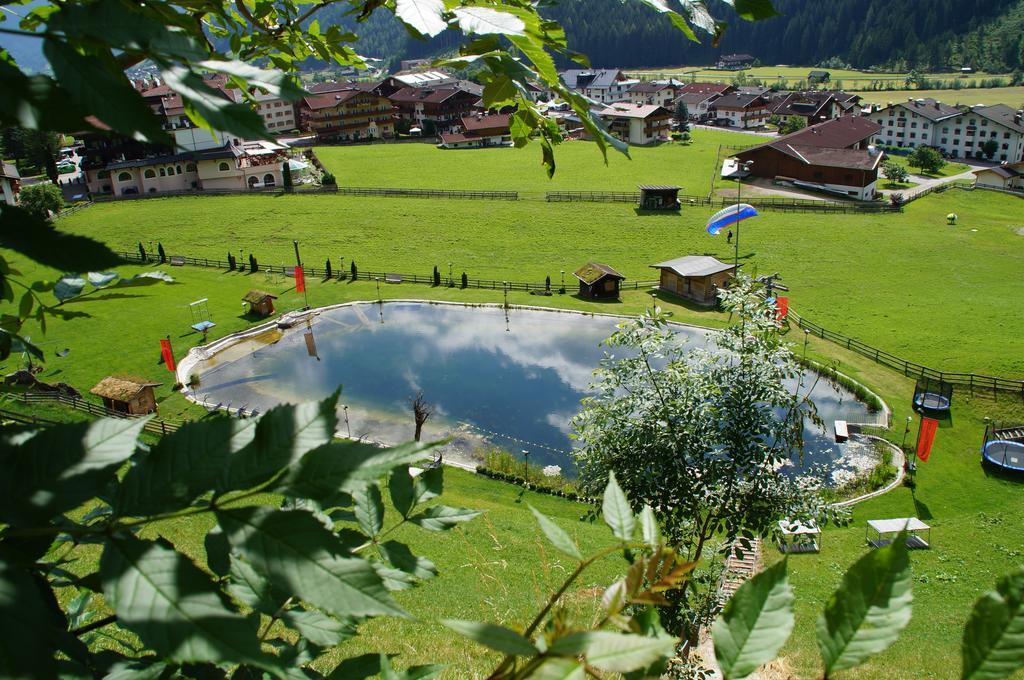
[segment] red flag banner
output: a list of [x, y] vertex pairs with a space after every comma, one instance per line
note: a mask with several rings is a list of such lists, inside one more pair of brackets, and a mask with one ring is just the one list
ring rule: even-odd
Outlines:
[[783, 321], [787, 318], [788, 312], [788, 297], [783, 297], [781, 296], [776, 298], [776, 305], [777, 321]]
[[161, 339], [160, 342], [162, 358], [169, 371], [174, 372], [176, 367], [171, 344], [169, 339]]
[[916, 456], [926, 463], [930, 455], [938, 425], [938, 421], [932, 418], [922, 417], [916, 448]]
[[296, 292], [300, 293], [305, 292], [305, 285], [303, 268], [300, 266], [296, 266], [294, 270], [296, 285]]

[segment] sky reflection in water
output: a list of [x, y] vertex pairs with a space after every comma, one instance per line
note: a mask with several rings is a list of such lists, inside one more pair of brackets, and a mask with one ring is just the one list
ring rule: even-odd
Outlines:
[[[409, 399], [420, 389], [436, 411], [425, 427], [425, 439], [440, 438], [456, 430], [492, 433], [492, 442], [516, 453], [529, 449], [531, 462], [559, 465], [572, 475], [570, 423], [606, 349], [599, 343], [613, 331], [618, 319], [532, 310], [509, 310], [491, 307], [478, 308], [420, 303], [367, 303], [338, 308], [318, 315], [312, 325], [318, 359], [310, 356], [304, 339], [305, 325], [288, 330], [275, 345], [252, 346], [254, 351], [222, 353], [197, 366], [202, 381], [197, 395], [208, 402], [263, 411], [280, 403], [324, 398], [340, 386], [349, 421], [342, 411], [340, 431], [392, 444], [411, 439], [414, 430]], [[823, 433], [814, 426], [807, 426], [804, 465], [823, 465], [829, 469], [847, 467], [845, 446], [833, 443], [832, 424], [837, 419], [866, 423], [876, 418], [849, 393], [819, 381], [811, 396], [829, 430]], [[678, 326], [692, 346], [704, 343], [704, 331]]]

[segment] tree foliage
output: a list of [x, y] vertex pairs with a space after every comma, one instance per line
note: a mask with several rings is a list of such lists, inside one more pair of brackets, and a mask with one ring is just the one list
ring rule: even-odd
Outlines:
[[21, 208], [34, 217], [43, 220], [47, 220], [53, 215], [57, 215], [63, 207], [64, 201], [61, 189], [52, 183], [42, 182], [23, 187], [20, 192], [18, 201]]
[[893, 160], [886, 159], [882, 164], [882, 173], [891, 183], [903, 183], [907, 181], [909, 176], [908, 172], [905, 166]]
[[806, 120], [800, 116], [791, 116], [779, 126], [779, 133], [782, 135], [790, 134], [798, 131], [806, 127]]
[[925, 146], [918, 146], [909, 155], [907, 160], [909, 166], [920, 168], [923, 172], [933, 174], [938, 172], [945, 166], [946, 162], [941, 153], [936, 148]]

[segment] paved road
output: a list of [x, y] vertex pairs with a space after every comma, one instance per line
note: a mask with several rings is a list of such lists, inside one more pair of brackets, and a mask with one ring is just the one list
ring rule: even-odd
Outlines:
[[[974, 181], [975, 177], [972, 171], [985, 167], [993, 167], [993, 163], [984, 163], [958, 161], [968, 165], [969, 170], [959, 174], [940, 178], [930, 178], [922, 175], [912, 174], [908, 178], [918, 185], [907, 189], [899, 189], [893, 190], [879, 189], [879, 193], [886, 195], [894, 193], [902, 193], [905, 199], [909, 199], [924, 191], [939, 185], [960, 181]], [[886, 181], [879, 173], [879, 187]]]

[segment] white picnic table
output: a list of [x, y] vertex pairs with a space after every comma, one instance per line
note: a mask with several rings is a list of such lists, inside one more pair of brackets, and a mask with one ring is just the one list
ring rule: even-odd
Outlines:
[[[893, 541], [900, 532], [906, 530], [908, 534], [906, 542], [908, 548], [917, 549], [923, 549], [930, 548], [930, 526], [922, 521], [915, 517], [872, 520], [867, 521], [866, 539], [867, 543], [877, 548], [887, 545]], [[921, 536], [919, 532], [927, 532], [927, 538]], [[875, 532], [875, 538], [870, 537], [871, 530]]]
[[780, 551], [784, 553], [801, 553], [820, 552], [821, 529], [811, 520], [806, 523], [783, 520], [779, 522], [780, 536], [778, 546]]

